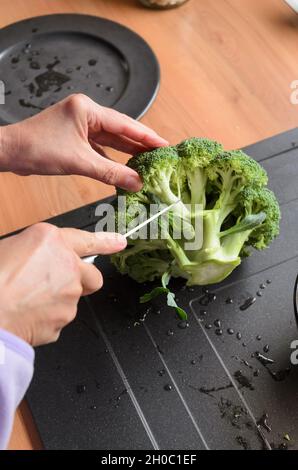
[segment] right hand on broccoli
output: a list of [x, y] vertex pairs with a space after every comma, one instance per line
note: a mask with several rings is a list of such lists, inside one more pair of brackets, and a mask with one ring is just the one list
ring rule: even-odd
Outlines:
[[124, 249], [126, 245], [126, 239], [121, 235], [109, 233], [91, 233], [73, 229], [59, 229], [50, 224], [42, 223], [33, 226], [15, 236], [6, 239], [0, 242], [0, 327], [20, 337], [33, 346], [49, 343], [58, 340], [61, 329], [75, 318], [78, 302], [81, 295], [86, 295], [96, 291], [101, 288], [103, 281], [101, 273], [93, 265], [89, 265], [83, 262], [79, 257], [100, 254], [110, 254]]

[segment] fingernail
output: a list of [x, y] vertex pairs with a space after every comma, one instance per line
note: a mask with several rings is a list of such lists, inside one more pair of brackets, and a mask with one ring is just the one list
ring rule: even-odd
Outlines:
[[169, 145], [169, 143], [166, 139], [162, 138], [159, 134], [155, 133], [154, 134], [154, 139], [161, 145]]
[[124, 182], [123, 188], [131, 191], [136, 192], [141, 190], [143, 185], [141, 180], [139, 176], [137, 174], [135, 175], [131, 175], [127, 176]]
[[165, 139], [159, 136], [158, 137], [159, 143], [160, 141], [163, 145], [167, 145], [168, 147], [169, 143], [166, 139]]
[[125, 237], [121, 234], [117, 233], [115, 233], [115, 239], [117, 243], [121, 246], [125, 247], [127, 245], [127, 241]]

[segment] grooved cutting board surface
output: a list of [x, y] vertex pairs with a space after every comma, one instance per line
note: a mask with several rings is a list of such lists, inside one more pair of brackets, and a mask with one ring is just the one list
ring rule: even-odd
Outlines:
[[[298, 410], [297, 406], [298, 368], [290, 364], [290, 342], [298, 337], [294, 316], [293, 301], [294, 282], [298, 271], [298, 245], [297, 241], [298, 221], [298, 130], [296, 129], [245, 148], [247, 153], [263, 164], [269, 174], [270, 186], [275, 192], [281, 204], [282, 219], [280, 236], [269, 249], [251, 256], [223, 283], [211, 288], [217, 299], [206, 305], [202, 288], [183, 289], [180, 280], [174, 284], [180, 304], [189, 310], [189, 328], [183, 328], [173, 313], [158, 300], [149, 311], [137, 302], [143, 287], [116, 272], [107, 259], [101, 257], [99, 264], [105, 278], [104, 288], [97, 294], [81, 300], [77, 319], [64, 330], [58, 343], [37, 349], [35, 375], [27, 397], [45, 447], [51, 449], [255, 449], [283, 447], [298, 449]], [[93, 230], [95, 222], [94, 210], [96, 203], [51, 220], [59, 226], [71, 226]], [[256, 296], [256, 302], [245, 311], [239, 308], [251, 296]], [[273, 364], [265, 364], [259, 353], [273, 360]]]

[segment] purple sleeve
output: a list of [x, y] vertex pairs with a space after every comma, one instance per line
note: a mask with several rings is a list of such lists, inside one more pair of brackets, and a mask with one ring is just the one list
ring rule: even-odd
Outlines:
[[0, 449], [4, 449], [7, 447], [13, 423], [15, 411], [23, 397], [31, 381], [33, 373], [34, 351], [30, 345], [18, 337], [6, 331], [0, 329]]

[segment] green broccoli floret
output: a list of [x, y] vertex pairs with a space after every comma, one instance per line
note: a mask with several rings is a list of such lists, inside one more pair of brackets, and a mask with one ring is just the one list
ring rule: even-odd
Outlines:
[[[244, 219], [254, 214], [264, 213], [266, 216], [263, 223], [252, 231], [244, 245], [244, 249], [250, 246], [258, 250], [262, 250], [269, 246], [272, 241], [278, 236], [281, 216], [279, 205], [277, 200], [273, 192], [267, 188], [248, 187], [243, 190], [240, 196], [243, 209], [244, 207]], [[243, 218], [243, 213], [239, 215], [238, 224]]]
[[[141, 282], [161, 277], [166, 272], [168, 276], [183, 276], [189, 285], [205, 285], [219, 282], [226, 278], [241, 262], [241, 257], [248, 256], [250, 247], [260, 250], [266, 248], [279, 233], [280, 212], [278, 203], [273, 193], [266, 187], [268, 180], [265, 170], [254, 160], [241, 151], [224, 151], [220, 143], [206, 139], [191, 138], [175, 146], [161, 148], [135, 156], [130, 161], [128, 165], [139, 173], [144, 183], [143, 189], [138, 193], [128, 196], [128, 205], [135, 206], [142, 204], [149, 208], [149, 203], [159, 203], [170, 204], [178, 200], [170, 215], [170, 224], [163, 239], [129, 240], [128, 248], [121, 253], [112, 256], [113, 261], [121, 272], [126, 273]], [[195, 232], [198, 222], [202, 220], [203, 234], [203, 243], [196, 249], [191, 248], [185, 243], [192, 238], [184, 234], [178, 239], [174, 237], [174, 228], [178, 217], [188, 226], [188, 235]], [[161, 219], [160, 226], [164, 225]]]
[[143, 188], [140, 194], [145, 194], [152, 203], [155, 202], [155, 198], [167, 204], [171, 204], [178, 199], [177, 195], [173, 191], [175, 187], [176, 189], [177, 169], [179, 158], [177, 151], [175, 147], [162, 147], [149, 152], [142, 153], [137, 155], [128, 162], [128, 166], [138, 172], [143, 182]]
[[130, 160], [128, 164], [131, 168], [137, 171], [141, 177], [143, 182], [143, 189], [134, 196], [142, 200], [147, 200], [154, 204], [164, 204], [168, 205], [176, 203], [172, 210], [173, 219], [174, 218], [183, 220], [185, 232], [188, 232], [188, 238], [194, 237], [193, 228], [191, 222], [191, 212], [182, 199], [182, 194], [186, 185], [186, 179], [185, 174], [181, 173], [179, 164], [180, 160], [176, 147], [169, 146], [156, 149], [150, 152], [139, 154]]
[[180, 158], [180, 164], [181, 172], [185, 172], [186, 179], [190, 194], [190, 198], [189, 199], [192, 204], [202, 204], [205, 208], [206, 202], [206, 192], [207, 174], [205, 170], [208, 166], [213, 158], [219, 155], [223, 150], [223, 146], [215, 141], [202, 138], [192, 138], [184, 141], [176, 147]]

